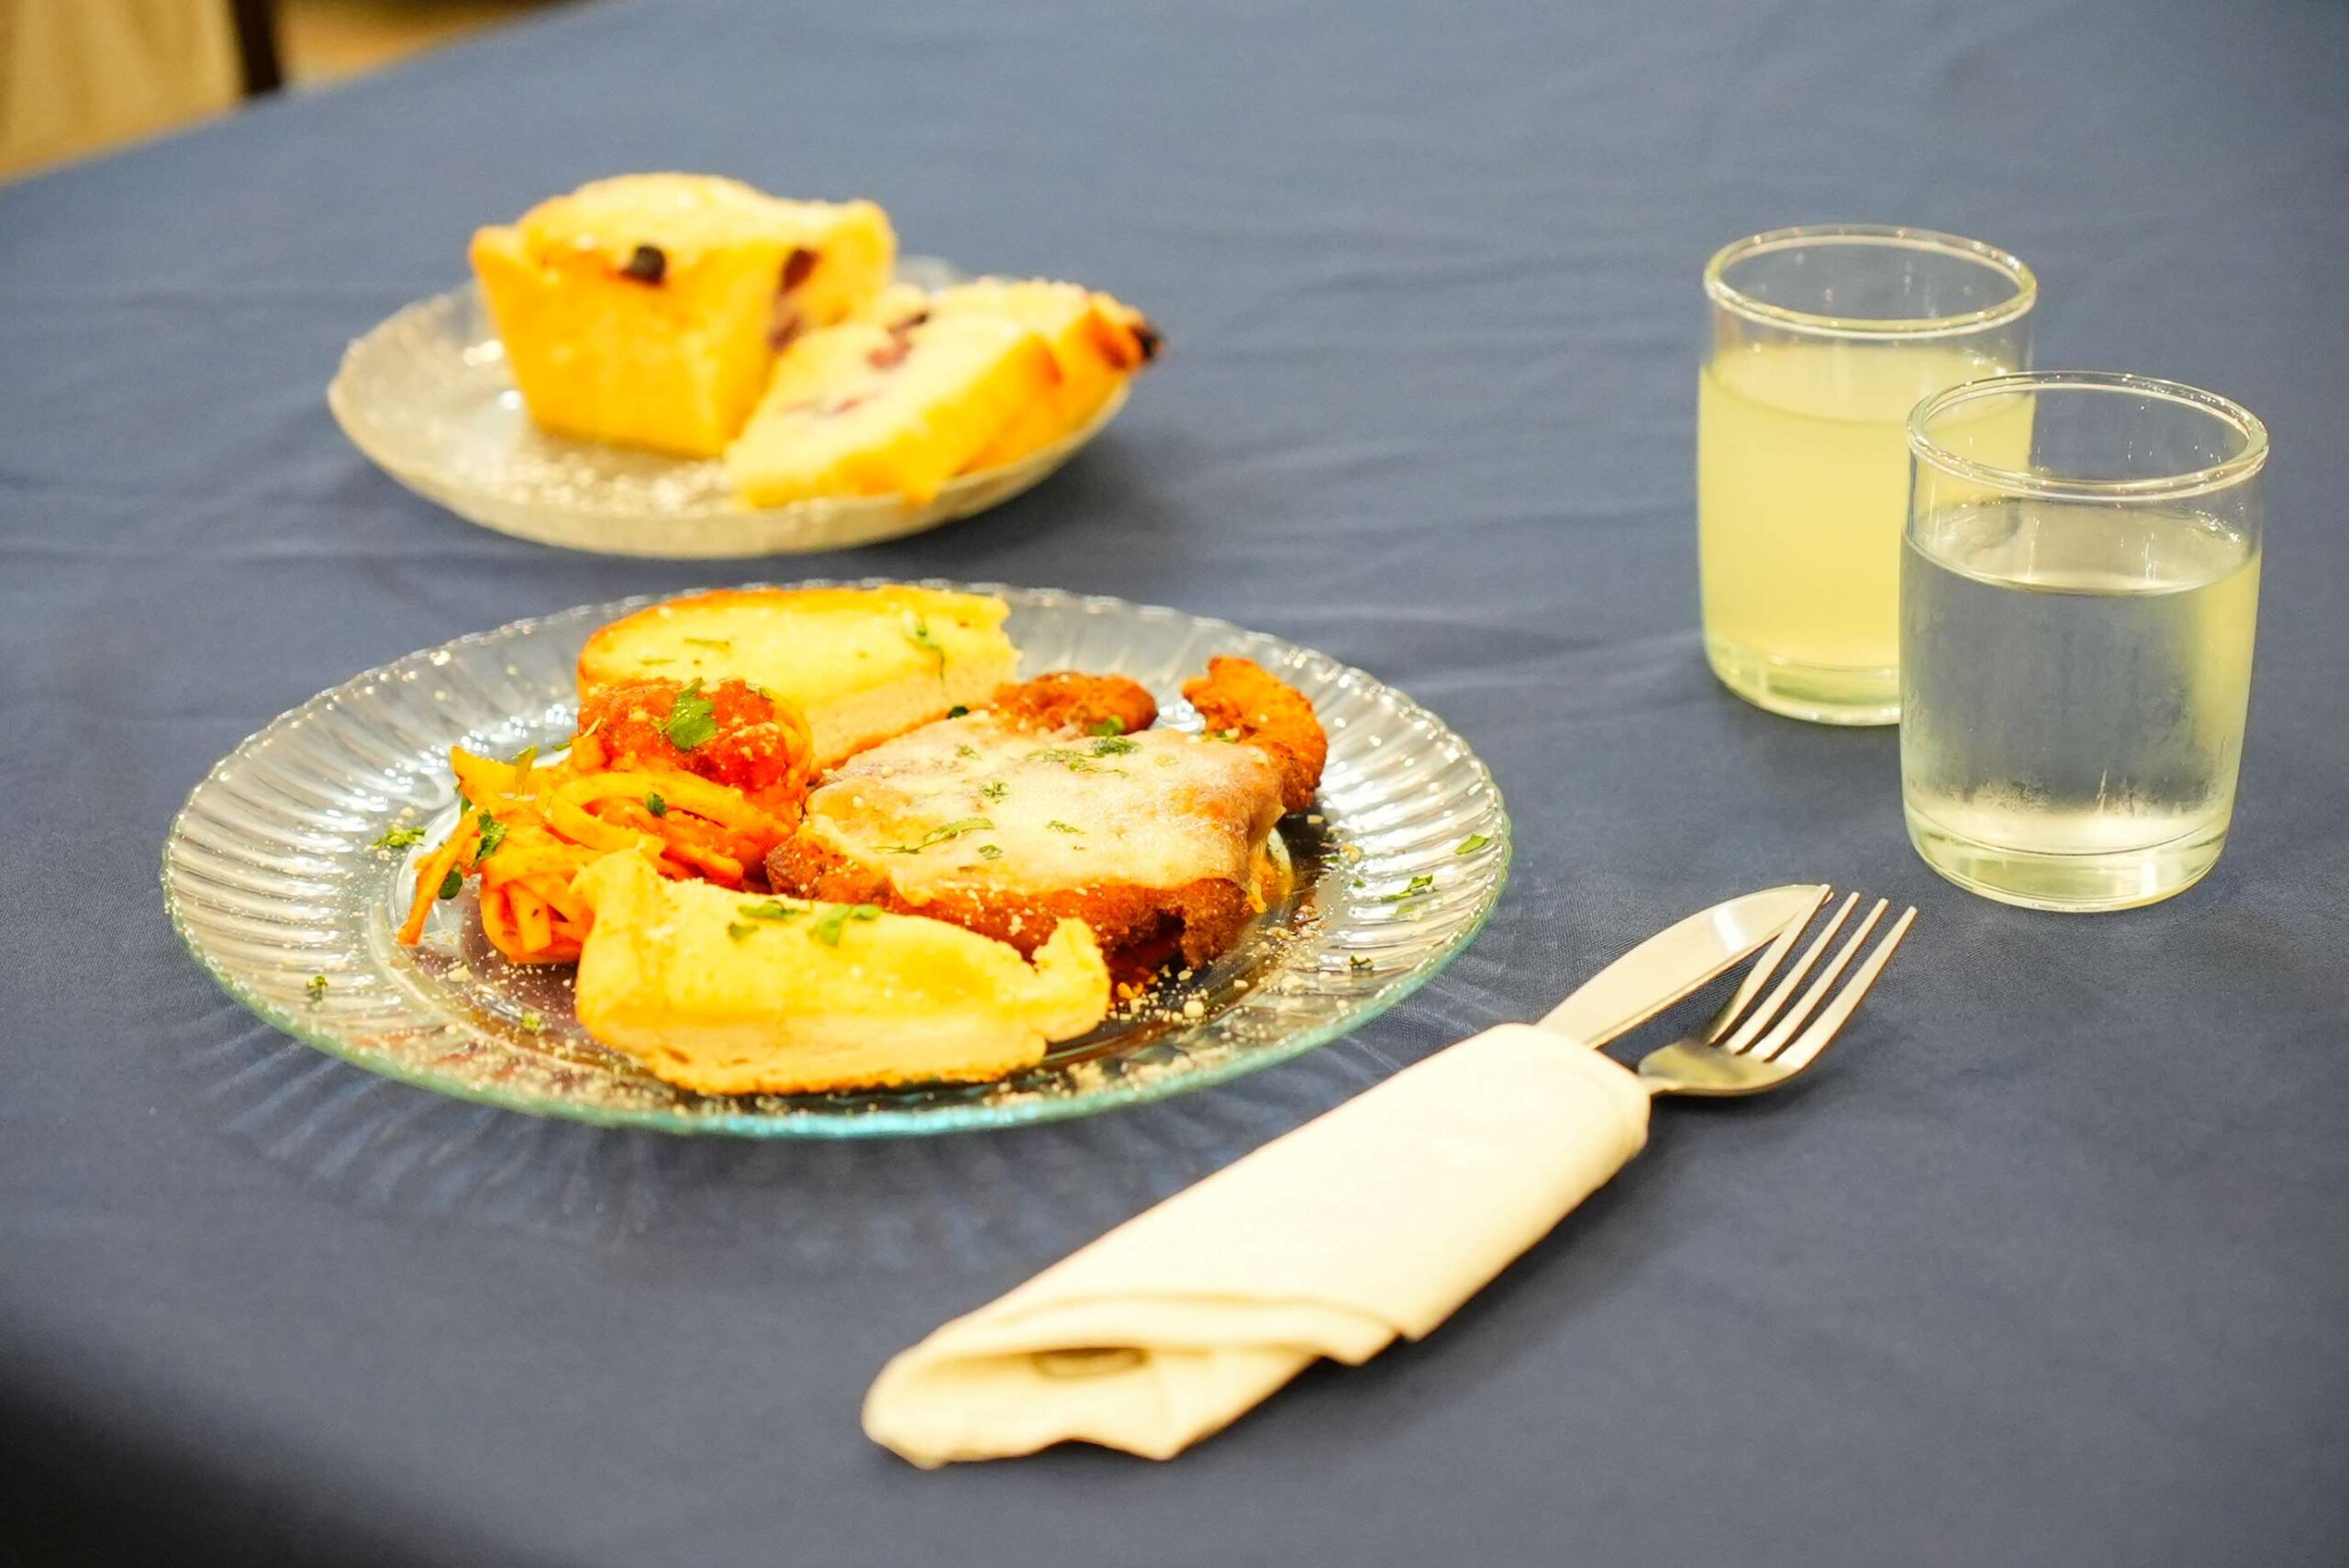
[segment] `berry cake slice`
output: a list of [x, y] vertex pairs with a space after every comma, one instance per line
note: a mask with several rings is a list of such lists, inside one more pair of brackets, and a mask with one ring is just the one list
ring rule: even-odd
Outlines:
[[750, 417], [780, 348], [800, 333], [844, 319], [878, 297], [894, 272], [895, 238], [883, 209], [873, 204], [781, 201], [731, 179], [678, 174], [636, 174], [597, 181], [536, 206], [515, 224], [477, 230], [470, 253], [511, 368], [533, 419], [550, 431], [698, 457], [717, 456]]
[[1061, 377], [1052, 394], [1024, 409], [978, 453], [970, 465], [979, 470], [1011, 462], [1081, 428], [1107, 403], [1118, 387], [1156, 355], [1160, 336], [1140, 312], [1109, 295], [1069, 283], [984, 278], [932, 293], [926, 305], [932, 320], [990, 317], [1019, 322], [1046, 339]]
[[771, 506], [817, 496], [902, 495], [916, 502], [928, 501], [1016, 418], [1055, 391], [1061, 375], [1050, 346], [1037, 332], [1006, 317], [972, 315], [910, 321], [893, 328], [857, 321], [806, 334], [778, 360], [771, 383], [746, 428], [726, 453], [729, 475], [746, 503]]

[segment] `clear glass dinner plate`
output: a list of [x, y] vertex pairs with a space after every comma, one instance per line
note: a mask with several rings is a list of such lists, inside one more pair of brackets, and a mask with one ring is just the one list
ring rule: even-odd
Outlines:
[[[590, 632], [654, 600], [640, 597], [526, 620], [413, 654], [323, 693], [246, 740], [195, 788], [171, 828], [161, 865], [165, 906], [189, 950], [231, 995], [275, 1027], [367, 1069], [443, 1093], [541, 1115], [685, 1132], [826, 1137], [930, 1132], [1068, 1118], [1204, 1086], [1288, 1059], [1355, 1029], [1425, 983], [1478, 931], [1499, 897], [1509, 859], [1509, 822], [1490, 773], [1456, 733], [1406, 695], [1317, 651], [1184, 611], [1055, 591], [929, 583], [1004, 597], [1026, 673], [1063, 668], [1128, 674], [1158, 695], [1163, 724], [1197, 725], [1177, 687], [1217, 652], [1251, 657], [1310, 696], [1331, 740], [1318, 807], [1281, 825], [1290, 885], [1230, 953], [1187, 981], [1166, 978], [1090, 1035], [1055, 1047], [1041, 1065], [998, 1082], [799, 1095], [705, 1096], [669, 1086], [585, 1036], [572, 1014], [568, 967], [509, 965], [480, 940], [470, 895], [438, 908], [422, 945], [406, 950], [394, 940], [417, 857], [454, 822], [451, 745], [501, 755], [561, 742], [573, 729], [575, 660]], [[400, 851], [376, 847], [392, 828], [426, 827], [426, 843]]]
[[[1011, 464], [956, 477], [927, 503], [896, 496], [819, 499], [760, 509], [737, 500], [718, 461], [684, 459], [548, 434], [531, 423], [476, 286], [470, 283], [405, 307], [350, 345], [328, 392], [329, 406], [347, 435], [366, 456], [413, 491], [482, 526], [542, 543], [607, 553], [675, 558], [741, 557], [848, 548], [922, 531], [1001, 504], [1047, 477], [1106, 427], [1126, 402], [1123, 385], [1085, 428]], [[901, 259], [898, 278], [933, 290], [962, 279], [960, 271], [933, 258]]]

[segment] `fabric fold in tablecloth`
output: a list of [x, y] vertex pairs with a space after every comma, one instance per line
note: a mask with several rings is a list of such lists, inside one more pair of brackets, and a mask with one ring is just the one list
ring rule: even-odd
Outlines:
[[1505, 1025], [1437, 1054], [1184, 1191], [893, 1359], [870, 1389], [863, 1411], [867, 1435], [918, 1465], [1019, 1455], [1063, 1440], [1085, 1440], [1164, 1459], [1235, 1418], [1320, 1357], [1358, 1365], [1397, 1338], [1423, 1337], [1639, 1151], [1645, 1140], [1649, 1098], [1634, 1075], [1598, 1053], [1527, 1025]]

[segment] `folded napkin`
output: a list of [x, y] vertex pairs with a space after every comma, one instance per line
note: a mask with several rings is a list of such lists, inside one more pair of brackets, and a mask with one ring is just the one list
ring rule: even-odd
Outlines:
[[1024, 1454], [1063, 1440], [1085, 1440], [1163, 1460], [1229, 1423], [1320, 1357], [1359, 1365], [1398, 1337], [1422, 1338], [1638, 1152], [1645, 1141], [1649, 1099], [1634, 1075], [1598, 1053], [1528, 1025], [1506, 1025], [1444, 1051], [1180, 1193], [891, 1360], [869, 1391], [863, 1416], [868, 1436], [918, 1465]]

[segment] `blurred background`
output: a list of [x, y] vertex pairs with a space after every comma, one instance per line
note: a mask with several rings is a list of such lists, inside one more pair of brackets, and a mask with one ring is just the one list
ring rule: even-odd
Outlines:
[[571, 0], [0, 0], [0, 181], [10, 180], [227, 112], [250, 98], [282, 91], [298, 91], [375, 69], [469, 33], [564, 4]]

